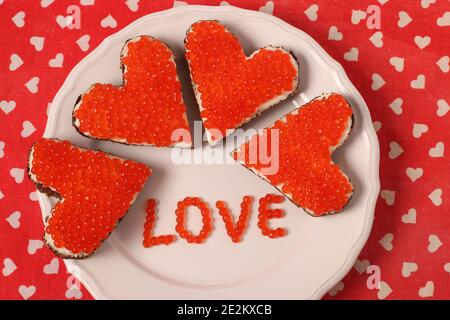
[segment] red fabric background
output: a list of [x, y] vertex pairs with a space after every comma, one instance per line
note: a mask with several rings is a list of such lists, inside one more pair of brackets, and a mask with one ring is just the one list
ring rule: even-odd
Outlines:
[[[343, 299], [391, 299], [450, 298], [450, 206], [449, 202], [450, 182], [448, 151], [450, 144], [449, 122], [450, 112], [444, 113], [450, 101], [449, 88], [448, 56], [450, 52], [450, 37], [449, 26], [439, 26], [437, 20], [450, 10], [447, 0], [436, 0], [427, 7], [427, 0], [362, 0], [358, 1], [294, 0], [275, 0], [273, 14], [310, 34], [338, 61], [343, 65], [350, 78], [365, 98], [377, 127], [381, 151], [381, 166], [380, 171], [382, 195], [396, 193], [393, 202], [380, 198], [377, 204], [375, 221], [370, 238], [359, 258], [359, 262], [367, 260], [381, 269], [382, 291], [367, 288], [366, 282], [368, 275], [357, 265], [326, 298]], [[73, 281], [66, 272], [62, 261], [56, 259], [53, 263], [60, 266], [55, 274], [44, 274], [44, 267], [55, 257], [47, 248], [29, 251], [29, 240], [40, 240], [42, 232], [42, 221], [38, 203], [32, 200], [33, 184], [26, 178], [18, 184], [11, 175], [11, 168], [25, 169], [28, 148], [42, 135], [45, 126], [47, 106], [71, 69], [107, 36], [119, 30], [141, 16], [173, 7], [173, 0], [141, 0], [137, 12], [131, 11], [124, 1], [95, 0], [95, 5], [79, 5], [90, 1], [56, 0], [45, 8], [40, 4], [51, 1], [0, 0], [0, 22], [2, 29], [0, 42], [0, 201], [0, 299], [64, 299], [68, 297], [88, 299], [92, 298], [86, 290], [67, 292]], [[369, 39], [377, 30], [369, 30], [364, 20], [355, 25], [351, 20], [353, 10], [365, 10], [371, 4], [379, 6], [381, 13], [382, 48], [375, 47]], [[69, 4], [78, 4], [81, 9], [81, 30], [62, 29], [56, 22], [57, 15], [64, 15]], [[245, 1], [227, 0], [230, 4], [249, 9], [257, 10], [266, 4], [266, 0]], [[23, 85], [35, 76], [39, 77], [38, 92], [33, 94]], [[76, 41], [85, 34], [90, 35], [89, 50], [83, 53]], [[399, 73], [390, 63], [390, 57], [404, 57], [404, 69]], [[102, 28], [99, 22], [110, 14], [117, 22], [116, 28]], [[38, 52], [29, 42], [32, 36], [44, 37], [44, 48]], [[60, 52], [64, 56], [62, 68], [51, 68], [48, 62]], [[407, 168], [422, 168], [423, 175], [413, 182], [406, 172]], [[378, 90], [371, 89], [373, 73], [384, 78], [385, 84]], [[413, 89], [410, 84], [421, 73], [425, 78], [425, 89]], [[421, 50], [415, 42], [415, 36], [429, 36], [432, 42]], [[416, 223], [404, 223], [401, 218], [413, 207], [416, 211]], [[406, 11], [412, 21], [402, 29], [398, 25], [400, 11]], [[413, 136], [413, 124], [425, 124], [429, 130], [417, 138]], [[25, 12], [25, 25], [18, 28], [11, 19], [20, 11]], [[359, 52], [357, 61], [346, 61], [343, 55], [354, 46]], [[416, 264], [417, 270], [407, 277], [401, 274], [405, 262]], [[397, 115], [389, 105], [397, 98], [403, 98], [402, 113]], [[343, 35], [343, 40], [329, 40], [330, 26], [335, 26]], [[15, 53], [24, 63], [16, 70], [10, 71], [11, 57]], [[388, 155], [394, 141], [404, 151], [392, 160]], [[317, 19], [313, 22], [304, 12], [314, 4], [318, 6]], [[441, 204], [432, 202], [428, 195], [435, 189], [442, 190]], [[442, 142], [443, 155], [432, 157], [428, 153], [438, 142]], [[185, 0], [190, 4], [218, 5], [219, 1]], [[20, 226], [14, 229], [14, 215], [17, 211], [21, 213]], [[388, 234], [393, 235], [392, 247], [385, 241], [379, 241]], [[24, 121], [29, 121], [36, 130], [23, 130]], [[15, 101], [15, 109], [10, 109], [8, 101]], [[436, 64], [443, 57], [441, 67]], [[439, 111], [437, 101], [442, 99]], [[439, 24], [445, 24], [442, 17]]]

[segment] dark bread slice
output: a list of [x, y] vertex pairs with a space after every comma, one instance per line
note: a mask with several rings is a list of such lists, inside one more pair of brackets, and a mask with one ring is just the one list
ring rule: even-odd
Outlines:
[[[212, 133], [205, 126], [205, 132], [209, 145], [214, 146], [221, 142], [227, 136], [232, 134], [235, 130], [240, 128], [265, 111], [278, 104], [297, 92], [299, 79], [299, 62], [296, 56], [291, 50], [287, 50], [282, 47], [277, 47], [269, 45], [268, 46], [260, 48], [253, 52], [250, 56], [246, 56], [247, 60], [251, 59], [254, 55], [258, 54], [262, 50], [279, 50], [289, 55], [293, 66], [297, 69], [297, 74], [293, 81], [293, 91], [285, 92], [278, 96], [276, 96], [257, 107], [256, 112], [246, 118], [234, 128], [230, 128], [227, 133], [227, 135], [222, 137], [222, 139], [214, 140], [212, 138]], [[190, 73], [191, 82], [196, 100], [201, 113], [204, 109], [201, 96], [201, 94], [198, 89], [198, 84], [193, 80], [191, 65], [189, 58], [186, 57]], [[202, 22], [208, 22], [208, 21], [220, 23], [218, 20], [200, 20], [190, 26], [190, 27], [186, 32], [186, 36], [184, 41], [185, 47], [188, 42], [188, 36], [195, 24]], [[226, 32], [228, 33], [239, 42], [238, 38], [225, 26], [224, 27]], [[186, 47], [186, 54], [190, 51]], [[207, 118], [202, 117], [204, 123]]]
[[[239, 163], [256, 175], [269, 183], [274, 187], [281, 193], [285, 195], [292, 203], [302, 209], [311, 216], [316, 217], [324, 215], [330, 215], [335, 214], [341, 212], [350, 201], [353, 196], [355, 189], [349, 178], [341, 169], [340, 172], [347, 180], [351, 187], [351, 192], [347, 194], [347, 200], [340, 210], [330, 211], [323, 213], [319, 215], [311, 209], [302, 206], [293, 199], [292, 194], [287, 193], [282, 190], [283, 185], [276, 185], [272, 184], [270, 180], [264, 175], [260, 172], [254, 168], [245, 164], [245, 161], [238, 159], [234, 159]], [[349, 118], [346, 127], [346, 129], [343, 133], [337, 145], [335, 145], [330, 149], [330, 153], [332, 153], [343, 144], [350, 134], [353, 127], [354, 119], [353, 112]], [[320, 100], [325, 99], [333, 95], [339, 95], [335, 93], [326, 93], [312, 99], [306, 104], [295, 109], [278, 120], [285, 122], [288, 115], [296, 115], [302, 107], [316, 100]], [[232, 156], [240, 154], [242, 145], [237, 148], [231, 152]], [[270, 126], [265, 129], [269, 129], [273, 127], [275, 123]], [[347, 101], [346, 103], [351, 107], [351, 106]], [[253, 139], [254, 137], [250, 138]]]
[[[49, 186], [42, 184], [33, 173], [33, 154], [35, 146], [40, 141], [36, 141], [31, 147], [28, 156], [28, 163], [27, 168], [28, 178], [35, 183], [36, 187], [41, 193], [45, 193], [46, 195], [58, 198], [61, 201], [65, 201], [56, 190]], [[92, 252], [88, 254], [84, 252], [75, 253], [64, 247], [59, 247], [55, 246], [52, 236], [48, 233], [44, 232], [43, 239], [44, 243], [58, 256], [67, 259], [83, 259], [91, 255], [97, 250], [99, 246]], [[73, 145], [71, 145], [72, 148], [76, 148], [83, 152], [84, 151], [91, 151], [95, 153], [102, 153], [111, 159], [115, 158], [123, 162], [127, 160], [99, 150], [91, 150]], [[53, 215], [54, 208], [52, 208], [51, 212], [44, 220], [44, 230], [48, 225], [49, 218]], [[129, 208], [131, 207], [139, 193], [137, 191], [130, 202]], [[126, 211], [115, 225], [112, 230], [114, 230], [126, 214]], [[111, 232], [110, 232], [100, 241], [103, 242], [108, 238]], [[46, 139], [60, 142], [64, 142], [58, 139]], [[151, 170], [148, 166], [149, 174], [151, 174]]]
[[[110, 141], [115, 143], [119, 143], [129, 145], [156, 146], [151, 143], [132, 143], [122, 138], [117, 137], [105, 138], [100, 138], [92, 135], [88, 132], [85, 132], [80, 129], [80, 120], [76, 117], [75, 113], [80, 107], [83, 101], [83, 97], [91, 91], [95, 85], [102, 85], [97, 83], [90, 86], [85, 92], [78, 96], [73, 108], [72, 113], [72, 124], [78, 133], [88, 138], [101, 141]], [[128, 44], [134, 42], [138, 41], [142, 38], [147, 38], [151, 40], [156, 40], [163, 44], [166, 48], [171, 54], [170, 60], [176, 68], [176, 65], [173, 52], [171, 48], [166, 44], [162, 41], [153, 37], [145, 35], [142, 35], [129, 39], [126, 41], [124, 46], [121, 51], [120, 55], [120, 59], [121, 63], [120, 66], [122, 73], [123, 85], [114, 87], [118, 88], [122, 87], [127, 84], [125, 76], [127, 72], [127, 66], [122, 62], [124, 57], [127, 57], [128, 51]], [[166, 147], [193, 148], [192, 143], [180, 142], [173, 142], [172, 144], [163, 146]], [[186, 113], [183, 115], [187, 128], [189, 128], [188, 119]], [[183, 96], [180, 88], [181, 100], [184, 105]], [[176, 80], [180, 81], [177, 73]]]

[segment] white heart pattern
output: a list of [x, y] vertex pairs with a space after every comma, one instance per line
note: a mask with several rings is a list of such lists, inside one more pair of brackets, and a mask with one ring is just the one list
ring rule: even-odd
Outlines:
[[440, 58], [436, 63], [442, 72], [447, 73], [450, 71], [450, 57], [448, 56], [444, 56]]
[[259, 11], [262, 12], [272, 15], [273, 15], [274, 7], [274, 2], [272, 1], [267, 1], [265, 5], [259, 8]]
[[419, 36], [417, 35], [414, 39], [415, 44], [421, 49], [423, 50], [426, 47], [431, 43], [431, 38], [428, 36], [423, 36], [425, 37]]
[[117, 22], [110, 14], [103, 19], [102, 18], [100, 25], [104, 28], [116, 28], [117, 26]]
[[360, 23], [360, 21], [366, 19], [367, 14], [366, 11], [360, 10], [352, 10], [351, 21], [352, 24], [356, 25]]
[[393, 241], [394, 237], [392, 233], [388, 233], [382, 237], [379, 241], [379, 242], [383, 248], [387, 251], [392, 251], [393, 247]]
[[429, 129], [427, 125], [425, 124], [420, 124], [414, 123], [413, 126], [413, 136], [416, 138], [420, 138], [424, 133], [428, 132]]
[[389, 285], [384, 281], [380, 281], [380, 287], [377, 294], [378, 299], [380, 299], [382, 300], [388, 297], [393, 291]]
[[442, 195], [443, 193], [441, 188], [438, 188], [434, 190], [428, 195], [428, 197], [432, 202], [435, 206], [440, 206], [442, 203]]
[[307, 8], [304, 12], [304, 13], [308, 18], [311, 21], [317, 21], [318, 17], [318, 13], [319, 7], [317, 4], [313, 4]]
[[404, 60], [406, 59], [399, 57], [391, 57], [389, 61], [390, 64], [394, 67], [396, 71], [401, 72], [404, 70]]
[[23, 298], [23, 299], [27, 300], [34, 295], [36, 291], [36, 287], [32, 285], [30, 286], [21, 285], [18, 290], [20, 294]]
[[390, 150], [388, 154], [388, 157], [391, 159], [395, 159], [399, 156], [404, 152], [403, 148], [400, 146], [398, 142], [394, 141], [393, 141], [389, 144]]
[[63, 65], [64, 55], [62, 53], [58, 53], [53, 59], [49, 60], [49, 66], [53, 68], [61, 68]]
[[55, 274], [57, 274], [59, 270], [59, 259], [55, 257], [55, 258], [52, 259], [49, 264], [46, 264], [43, 268], [43, 272], [48, 275]]
[[34, 36], [33, 35], [30, 39], [30, 43], [35, 49], [35, 50], [39, 52], [43, 50], [45, 39], [44, 37]]
[[343, 38], [343, 34], [340, 32], [339, 32], [337, 27], [335, 26], [331, 26], [329, 30], [328, 36], [328, 40], [339, 41], [341, 41]]
[[433, 158], [442, 157], [444, 156], [444, 143], [440, 141], [438, 142], [437, 142], [435, 146], [429, 149], [429, 156]]
[[[134, 12], [138, 11], [139, 7], [139, 0], [127, 0], [125, 3], [130, 10]], [[174, 3], [174, 8], [175, 6], [175, 1]]]
[[25, 83], [25, 87], [32, 93], [34, 94], [38, 92], [38, 85], [40, 80], [39, 77], [34, 77], [29, 80], [29, 81]]
[[418, 292], [418, 295], [423, 298], [425, 298], [432, 297], [434, 294], [434, 285], [433, 281], [427, 281], [424, 287], [421, 287]]
[[26, 138], [32, 135], [36, 130], [36, 129], [32, 123], [29, 121], [27, 120], [23, 122], [22, 127], [21, 136], [24, 138]]
[[344, 53], [344, 59], [347, 61], [358, 61], [359, 51], [357, 48], [353, 47], [348, 51], [349, 52]]
[[380, 193], [380, 197], [385, 200], [385, 201], [388, 206], [392, 206], [394, 204], [395, 200], [395, 196], [396, 192], [392, 190], [382, 190]]
[[341, 281], [335, 285], [328, 293], [330, 296], [336, 296], [338, 292], [343, 290], [344, 288], [344, 283]]
[[420, 178], [421, 178], [423, 174], [423, 170], [422, 168], [418, 168], [414, 169], [415, 168], [408, 167], [406, 170], [406, 174], [410, 179], [413, 183], [414, 182]]
[[441, 17], [437, 18], [436, 22], [438, 26], [443, 27], [445, 27], [450, 26], [450, 11], [446, 11]]
[[378, 31], [374, 33], [369, 39], [376, 48], [380, 48], [383, 47], [383, 33], [380, 31]]
[[17, 268], [16, 264], [9, 258], [5, 258], [3, 262], [3, 267], [2, 272], [3, 276], [7, 277], [11, 275]]
[[411, 276], [412, 273], [417, 271], [418, 270], [418, 266], [416, 263], [412, 262], [403, 262], [402, 271], [402, 273], [403, 277], [407, 278]]
[[438, 109], [437, 110], [436, 114], [441, 117], [445, 116], [448, 111], [450, 110], [450, 106], [448, 105], [447, 101], [443, 99], [439, 99], [437, 102]]
[[10, 216], [6, 218], [6, 220], [10, 225], [12, 228], [17, 229], [20, 227], [20, 221], [21, 213], [18, 211], [14, 211]]
[[79, 38], [76, 42], [77, 44], [83, 52], [85, 52], [90, 49], [89, 48], [90, 35], [86, 34]]
[[403, 11], [400, 11], [398, 15], [399, 15], [398, 26], [398, 27], [403, 28], [407, 26], [407, 25], [411, 23], [412, 19], [407, 12]]
[[414, 208], [410, 208], [412, 209], [409, 209], [407, 214], [402, 215], [401, 219], [403, 223], [408, 224], [415, 224], [416, 222], [417, 213], [415, 209]]
[[367, 260], [362, 260], [356, 259], [354, 266], [355, 270], [360, 274], [364, 273], [370, 265], [370, 262]]
[[423, 74], [419, 74], [416, 79], [411, 81], [410, 86], [414, 89], [425, 89], [425, 83], [426, 79], [424, 75]]
[[371, 89], [374, 91], [376, 91], [383, 87], [386, 83], [385, 81], [379, 74], [375, 73], [373, 74], [372, 75], [372, 82]]
[[24, 27], [25, 23], [25, 16], [26, 16], [25, 12], [21, 11], [19, 11], [14, 15], [12, 19], [11, 19], [16, 26], [16, 27], [20, 28]]
[[6, 114], [7, 114], [14, 110], [16, 106], [16, 102], [14, 101], [7, 101], [4, 100], [0, 101], [0, 109]]
[[24, 62], [23, 61], [20, 56], [14, 53], [10, 57], [10, 62], [9, 69], [10, 71], [14, 71], [18, 69], [19, 67], [23, 65]]
[[42, 240], [38, 240], [30, 239], [28, 243], [27, 251], [29, 255], [34, 255], [37, 251], [38, 250], [43, 248], [43, 242]]
[[15, 182], [19, 184], [23, 182], [24, 176], [24, 169], [18, 168], [12, 168], [10, 171], [10, 176], [14, 178]]

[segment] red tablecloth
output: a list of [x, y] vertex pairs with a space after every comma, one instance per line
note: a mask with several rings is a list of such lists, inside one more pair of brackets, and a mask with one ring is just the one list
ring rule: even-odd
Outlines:
[[[449, 78], [450, 30], [450, 8], [447, 0], [370, 0], [346, 1], [306, 0], [245, 1], [227, 0], [230, 4], [254, 10], [264, 9], [310, 34], [342, 65], [367, 102], [377, 129], [381, 148], [381, 195], [377, 204], [374, 226], [369, 240], [353, 269], [325, 298], [390, 299], [450, 298], [450, 170], [447, 150], [450, 146]], [[92, 298], [85, 289], [78, 290], [75, 280], [68, 275], [62, 262], [41, 244], [42, 222], [39, 206], [35, 199], [34, 186], [24, 175], [28, 148], [42, 134], [45, 126], [47, 107], [70, 70], [106, 37], [143, 15], [173, 7], [173, 0], [116, 0], [71, 0], [0, 0], [0, 20], [2, 32], [0, 38], [0, 267], [0, 298], [19, 299], [41, 299]], [[66, 9], [71, 3], [79, 6], [81, 14], [81, 29], [64, 29]], [[368, 289], [365, 268], [370, 264], [381, 269], [381, 289]], [[371, 4], [380, 9], [380, 30], [369, 28], [375, 16], [365, 11]], [[204, 4], [219, 5], [219, 1], [203, 1], [185, 0], [190, 4]], [[175, 1], [176, 5], [186, 5], [181, 1]]]

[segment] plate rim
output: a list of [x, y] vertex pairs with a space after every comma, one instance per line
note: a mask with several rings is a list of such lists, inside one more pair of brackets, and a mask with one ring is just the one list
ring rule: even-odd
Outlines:
[[[57, 115], [57, 109], [61, 105], [63, 96], [73, 85], [73, 78], [85, 68], [87, 64], [114, 41], [118, 38], [149, 20], [179, 12], [200, 11], [214, 12], [219, 14], [228, 11], [239, 16], [252, 15], [267, 20], [280, 26], [287, 32], [301, 38], [309, 44], [311, 48], [315, 51], [330, 68], [334, 74], [346, 87], [357, 101], [362, 121], [362, 131], [366, 133], [368, 138], [371, 152], [369, 165], [370, 175], [369, 194], [365, 212], [364, 225], [359, 236], [353, 245], [349, 248], [344, 261], [340, 268], [330, 277], [319, 285], [312, 295], [308, 299], [320, 299], [350, 271], [368, 239], [372, 228], [376, 203], [380, 189], [379, 170], [380, 153], [379, 144], [368, 107], [362, 96], [348, 77], [342, 65], [329, 55], [321, 45], [311, 36], [304, 31], [291, 25], [280, 18], [263, 12], [239, 8], [231, 5], [223, 6], [189, 5], [185, 5], [147, 14], [135, 20], [118, 31], [105, 38], [101, 43], [74, 66], [57, 92], [49, 108], [47, 121], [43, 137], [53, 137], [55, 129], [54, 123]], [[62, 259], [69, 272], [75, 275], [95, 299], [106, 299], [107, 297], [102, 291], [88, 272], [76, 264], [74, 260]], [[45, 217], [45, 207], [49, 200], [47, 196], [38, 192], [38, 197], [41, 213]]]

